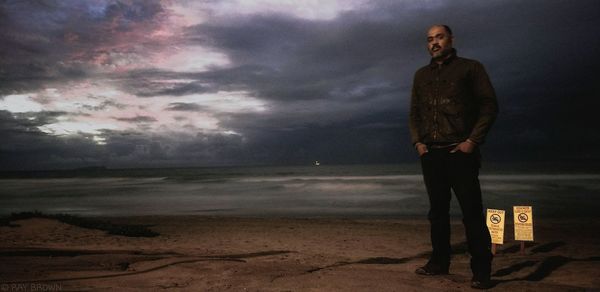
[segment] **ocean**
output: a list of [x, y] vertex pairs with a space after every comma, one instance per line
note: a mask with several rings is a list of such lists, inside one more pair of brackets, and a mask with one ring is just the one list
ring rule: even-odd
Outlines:
[[[178, 168], [166, 169], [92, 169], [4, 174], [0, 179], [0, 215], [35, 210], [47, 213], [61, 213], [90, 216], [194, 215], [256, 217], [318, 217], [341, 218], [393, 218], [427, 216], [428, 202], [419, 167], [415, 165], [361, 165], [339, 166], [320, 165], [322, 166]], [[480, 177], [485, 207], [510, 211], [514, 205], [533, 205], [534, 215], [548, 217], [597, 217], [600, 209], [600, 174], [592, 172], [535, 171], [530, 169], [503, 168], [499, 169], [483, 169]], [[460, 209], [454, 196], [451, 211], [452, 216], [460, 217]]]

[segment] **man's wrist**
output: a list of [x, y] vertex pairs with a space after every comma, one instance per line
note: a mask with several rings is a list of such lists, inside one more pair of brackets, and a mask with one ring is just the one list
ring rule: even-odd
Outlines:
[[475, 146], [479, 145], [478, 144], [472, 140], [471, 139], [467, 139], [465, 142], [469, 143]]

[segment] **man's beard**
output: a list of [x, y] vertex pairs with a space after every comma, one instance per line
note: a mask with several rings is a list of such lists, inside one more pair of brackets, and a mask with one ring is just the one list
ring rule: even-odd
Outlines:
[[452, 52], [452, 48], [451, 47], [447, 47], [434, 52], [429, 51], [431, 55], [434, 60], [438, 60], [446, 58]]

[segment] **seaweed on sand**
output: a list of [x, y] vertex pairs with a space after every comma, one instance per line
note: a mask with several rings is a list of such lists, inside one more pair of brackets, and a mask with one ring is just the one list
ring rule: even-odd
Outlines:
[[53, 219], [68, 224], [84, 228], [91, 229], [101, 230], [113, 235], [118, 235], [132, 237], [155, 237], [159, 235], [159, 233], [149, 230], [147, 225], [140, 225], [118, 224], [103, 220], [94, 218], [84, 217], [68, 214], [46, 214], [36, 210], [33, 212], [28, 212], [12, 213], [10, 216], [0, 217], [0, 226], [16, 226], [10, 222], [13, 221], [34, 218], [40, 218]]

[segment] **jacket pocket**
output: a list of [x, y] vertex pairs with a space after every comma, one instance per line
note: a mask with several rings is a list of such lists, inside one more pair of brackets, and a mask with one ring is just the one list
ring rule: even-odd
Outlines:
[[463, 104], [454, 102], [449, 102], [442, 107], [441, 110], [445, 118], [444, 124], [444, 128], [446, 128], [448, 134], [453, 135], [460, 136], [464, 135], [466, 130], [465, 115], [465, 108]]

